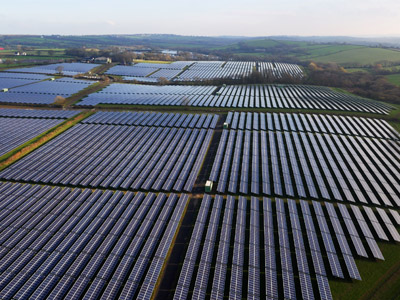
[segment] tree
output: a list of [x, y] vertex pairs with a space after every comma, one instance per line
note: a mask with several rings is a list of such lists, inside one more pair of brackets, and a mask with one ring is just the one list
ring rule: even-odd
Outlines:
[[66, 101], [67, 100], [63, 97], [58, 95], [58, 96], [55, 97], [54, 104], [60, 105], [64, 105]]
[[159, 85], [166, 85], [170, 82], [169, 81], [167, 78], [163, 77], [159, 77], [157, 80]]
[[48, 50], [48, 54], [51, 56], [53, 56], [55, 52], [53, 51], [55, 50], [50, 50], [52, 49]]
[[64, 67], [61, 65], [57, 66], [56, 69], [57, 73], [62, 74], [63, 70]]
[[125, 65], [129, 64], [133, 62], [133, 60], [136, 56], [134, 53], [127, 51], [126, 52], [120, 53], [117, 54], [112, 57], [113, 61], [117, 62], [122, 63]]

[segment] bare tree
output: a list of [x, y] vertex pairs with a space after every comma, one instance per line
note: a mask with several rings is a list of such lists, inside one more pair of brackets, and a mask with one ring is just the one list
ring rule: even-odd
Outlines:
[[159, 77], [157, 80], [159, 85], [166, 85], [170, 82], [169, 81], [167, 78], [163, 77]]
[[63, 97], [58, 95], [58, 96], [55, 97], [54, 104], [63, 105], [65, 104], [66, 99]]
[[59, 66], [58, 67], [57, 65], [56, 70], [58, 74], [62, 74], [63, 70], [64, 67], [61, 65]]

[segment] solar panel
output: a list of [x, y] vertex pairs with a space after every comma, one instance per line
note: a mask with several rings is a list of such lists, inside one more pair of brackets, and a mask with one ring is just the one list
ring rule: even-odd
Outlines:
[[[5, 255], [0, 261], [0, 267], [7, 267], [14, 274], [21, 271], [24, 276], [8, 277], [7, 282], [0, 290], [3, 296], [29, 297], [33, 296], [70, 298], [68, 297], [99, 298], [104, 290], [110, 295], [118, 292], [120, 285], [108, 287], [109, 281], [114, 283], [114, 277], [126, 285], [121, 294], [130, 295], [135, 292], [135, 285], [129, 285], [129, 278], [135, 277], [137, 281], [145, 277], [157, 281], [162, 268], [151, 265], [147, 274], [145, 270], [149, 265], [149, 260], [157, 256], [154, 262], [159, 261], [162, 266], [177, 230], [188, 199], [187, 195], [179, 196], [172, 194], [168, 197], [162, 193], [157, 197], [150, 193], [146, 198], [141, 194], [128, 193], [124, 195], [120, 192], [86, 190], [82, 192], [66, 189], [21, 185], [29, 199], [36, 199], [32, 206], [21, 202], [18, 208], [23, 212], [28, 212], [30, 217], [45, 216], [40, 219], [30, 218], [29, 228], [35, 230], [44, 224], [50, 224], [30, 237], [33, 241], [28, 246], [32, 249], [23, 248]], [[17, 227], [9, 241], [19, 239], [29, 231]], [[121, 209], [118, 205], [122, 203], [126, 206], [132, 204], [137, 209], [123, 215]], [[125, 230], [113, 231], [119, 235], [107, 234], [113, 225], [124, 226]], [[135, 256], [139, 258], [134, 266], [137, 271], [134, 276], [129, 277], [129, 268], [134, 262]], [[126, 223], [108, 222], [110, 216], [119, 216]], [[60, 212], [59, 218], [50, 218], [49, 212]], [[22, 226], [29, 223], [14, 220]], [[59, 210], [60, 206], [65, 208], [64, 200], [68, 207], [63, 210]], [[67, 225], [56, 225], [61, 220]], [[148, 294], [152, 291], [151, 286], [147, 286]], [[67, 232], [59, 231], [63, 228], [69, 228]], [[51, 227], [56, 232], [49, 232]], [[156, 215], [160, 219], [155, 222]], [[138, 260], [142, 262], [138, 268]], [[139, 251], [142, 243], [144, 247]]]
[[325, 276], [319, 275], [317, 274], [316, 276], [318, 287], [319, 292], [321, 299], [325, 299], [327, 300], [332, 299], [331, 291], [329, 285], [328, 278]]

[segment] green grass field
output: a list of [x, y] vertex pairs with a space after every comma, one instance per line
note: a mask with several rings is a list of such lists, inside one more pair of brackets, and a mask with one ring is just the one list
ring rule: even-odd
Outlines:
[[400, 255], [399, 246], [395, 244], [383, 243], [378, 243], [379, 246], [386, 261], [355, 260], [363, 281], [346, 282], [331, 280], [330, 283], [333, 299], [342, 300], [351, 300], [356, 299], [360, 300], [373, 299], [400, 299], [400, 294], [397, 293], [400, 289]]
[[302, 58], [306, 58], [308, 57], [313, 58], [321, 56], [325, 56], [330, 55], [344, 51], [346, 51], [365, 48], [360, 46], [352, 45], [324, 45], [326, 46], [318, 45], [313, 45], [309, 47], [304, 47], [309, 53], [309, 55], [302, 56]]
[[367, 68], [346, 68], [346, 70], [345, 68], [346, 72], [351, 73], [360, 72], [369, 73], [369, 69]]
[[[285, 55], [297, 57], [301, 60], [312, 60], [316, 62], [327, 63], [331, 62], [341, 64], [358, 64], [364, 66], [372, 65], [381, 62], [388, 62], [400, 64], [400, 51], [380, 48], [373, 48], [364, 46], [345, 44], [322, 44], [305, 42], [276, 40], [271, 39], [248, 40], [241, 44], [239, 43], [221, 47], [215, 49], [231, 51], [234, 55], [263, 56], [267, 57], [273, 54], [275, 50], [280, 48]], [[245, 47], [252, 47], [252, 50]], [[246, 46], [240, 46], [244, 44]]]
[[359, 48], [346, 50], [323, 56], [309, 57], [314, 61], [323, 63], [334, 62], [340, 64], [348, 64], [357, 63], [363, 65], [373, 64], [384, 61], [395, 62], [400, 64], [400, 52], [387, 49], [377, 48], [372, 48], [365, 47]]
[[246, 42], [246, 46], [247, 45], [254, 47], [258, 47], [263, 48], [276, 46], [280, 44], [278, 41], [276, 41], [269, 39], [265, 39], [267, 40], [255, 40]]
[[398, 74], [386, 75], [385, 77], [387, 78], [389, 82], [398, 86], [400, 86], [400, 73]]

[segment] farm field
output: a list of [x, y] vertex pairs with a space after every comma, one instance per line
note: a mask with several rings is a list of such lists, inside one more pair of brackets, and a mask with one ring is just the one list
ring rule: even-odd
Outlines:
[[[224, 46], [218, 49], [230, 50], [237, 55], [266, 56], [270, 55], [278, 49], [282, 49], [282, 51], [287, 52], [289, 56], [293, 56], [301, 60], [310, 60], [325, 63], [332, 62], [347, 65], [345, 64], [373, 65], [384, 61], [396, 63], [400, 64], [400, 52], [395, 50], [380, 48], [373, 48], [364, 46], [350, 45], [314, 43], [294, 41], [263, 39], [260, 40], [250, 40], [242, 42], [242, 44], [235, 44]], [[251, 47], [250, 51], [245, 47]]]
[[319, 62], [335, 62], [339, 64], [344, 64], [357, 63], [363, 65], [372, 64], [378, 63], [382, 61], [387, 61], [391, 62], [400, 63], [400, 52], [387, 49], [373, 48], [362, 48], [360, 49], [354, 49], [343, 51], [336, 52], [329, 55], [324, 55], [312, 56], [312, 60]]
[[387, 78], [389, 82], [398, 86], [400, 86], [400, 74], [394, 74], [390, 75], [386, 75], [386, 79]]

